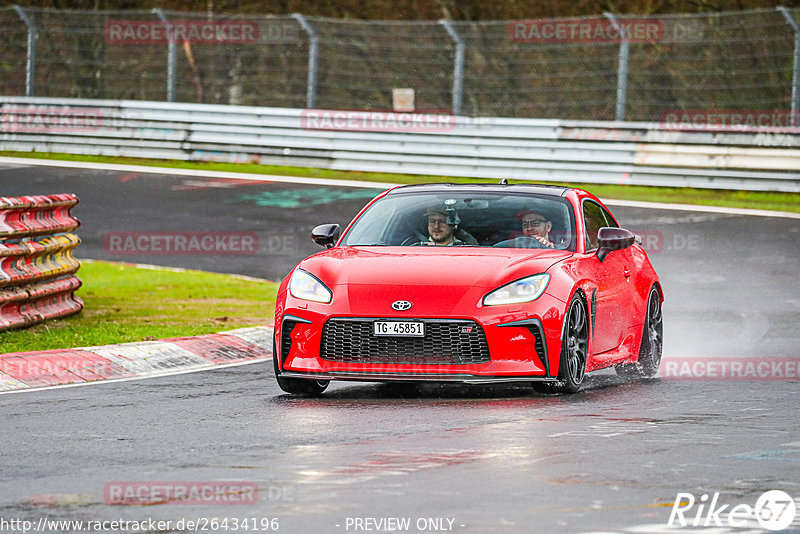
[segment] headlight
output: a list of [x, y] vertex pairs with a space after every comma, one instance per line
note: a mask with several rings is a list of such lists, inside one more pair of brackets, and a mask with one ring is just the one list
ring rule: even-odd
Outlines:
[[296, 269], [292, 275], [290, 282], [289, 289], [292, 296], [299, 299], [325, 303], [331, 302], [332, 298], [332, 293], [322, 282], [312, 275], [300, 269]]
[[535, 300], [543, 293], [547, 286], [550, 278], [550, 274], [537, 274], [506, 284], [486, 295], [483, 300], [483, 304], [487, 306], [512, 304], [528, 302]]

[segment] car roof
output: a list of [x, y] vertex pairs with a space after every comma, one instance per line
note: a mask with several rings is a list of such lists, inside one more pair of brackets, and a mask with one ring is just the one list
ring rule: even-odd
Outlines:
[[473, 191], [505, 193], [523, 193], [563, 197], [571, 188], [556, 185], [542, 184], [504, 184], [490, 183], [480, 184], [430, 183], [432, 184], [419, 184], [400, 186], [389, 191], [388, 194], [416, 192], [444, 192], [451, 191], [466, 192]]

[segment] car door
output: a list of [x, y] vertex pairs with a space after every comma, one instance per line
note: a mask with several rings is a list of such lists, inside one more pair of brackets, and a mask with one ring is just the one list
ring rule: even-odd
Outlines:
[[587, 258], [584, 263], [590, 279], [596, 281], [597, 287], [592, 295], [587, 295], [593, 326], [592, 344], [594, 353], [603, 353], [617, 348], [621, 344], [623, 334], [627, 329], [630, 321], [629, 310], [633, 297], [633, 281], [631, 277], [633, 264], [631, 248], [613, 251], [607, 255], [602, 262], [598, 258], [596, 252], [599, 246], [597, 232], [602, 227], [618, 227], [612, 216], [598, 203], [587, 199], [582, 203]]

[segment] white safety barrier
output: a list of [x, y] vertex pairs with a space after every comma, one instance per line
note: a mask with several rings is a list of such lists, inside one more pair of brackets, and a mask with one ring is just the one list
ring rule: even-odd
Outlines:
[[136, 101], [60, 99], [27, 97], [0, 97], [0, 150], [49, 152], [205, 161], [246, 162], [346, 170], [530, 180], [800, 192], [800, 128], [760, 129], [741, 127], [677, 127], [656, 123], [602, 122], [543, 119], [471, 118], [439, 114], [291, 109]]

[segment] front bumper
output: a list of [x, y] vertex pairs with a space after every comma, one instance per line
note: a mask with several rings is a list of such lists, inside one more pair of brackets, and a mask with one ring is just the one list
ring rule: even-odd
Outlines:
[[428, 363], [418, 357], [408, 361], [393, 360], [376, 363], [361, 361], [335, 361], [322, 354], [324, 325], [330, 320], [411, 320], [407, 315], [356, 318], [346, 315], [325, 314], [325, 306], [312, 304], [282, 308], [276, 319], [276, 349], [281, 376], [321, 380], [390, 381], [417, 381], [481, 383], [524, 381], [555, 381], [558, 373], [558, 360], [564, 303], [545, 294], [534, 303], [513, 307], [483, 307], [481, 316], [439, 317], [416, 317], [412, 320], [429, 321], [473, 321], [482, 329], [488, 348], [489, 358], [478, 363], [445, 363], [441, 360]]
[[545, 376], [478, 376], [466, 374], [438, 374], [426, 373], [422, 374], [406, 373], [382, 373], [372, 372], [368, 373], [344, 372], [313, 373], [289, 371], [285, 371], [280, 373], [282, 377], [318, 380], [336, 380], [374, 382], [378, 381], [397, 382], [447, 382], [471, 384], [483, 384], [525, 382], [537, 381], [542, 382], [558, 382], [557, 378]]

